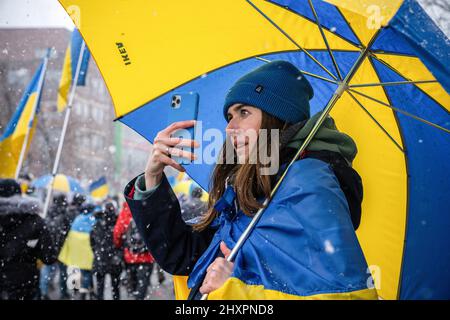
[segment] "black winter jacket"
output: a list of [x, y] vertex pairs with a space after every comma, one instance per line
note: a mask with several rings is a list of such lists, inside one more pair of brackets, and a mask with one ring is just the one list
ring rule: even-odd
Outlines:
[[114, 211], [107, 210], [99, 212], [95, 213], [96, 220], [90, 235], [91, 246], [94, 254], [93, 271], [102, 274], [116, 274], [120, 273], [122, 268], [121, 265], [123, 260], [122, 255], [122, 250], [115, 248], [113, 241], [113, 232], [116, 221], [116, 216]]
[[13, 196], [6, 198], [0, 198], [0, 292], [3, 296], [9, 299], [31, 299], [33, 294], [37, 293], [39, 275], [39, 271], [36, 264], [38, 258], [47, 264], [51, 264], [57, 261], [58, 248], [54, 244], [54, 240], [44, 220], [38, 215], [41, 209], [40, 202], [30, 197]]

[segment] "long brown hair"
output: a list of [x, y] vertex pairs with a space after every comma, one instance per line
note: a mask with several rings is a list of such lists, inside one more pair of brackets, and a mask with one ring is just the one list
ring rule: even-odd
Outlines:
[[[270, 196], [274, 176], [258, 174], [265, 166], [260, 163], [260, 156], [256, 157], [256, 163], [250, 163], [247, 161], [243, 164], [236, 164], [236, 154], [233, 148], [234, 155], [234, 160], [233, 164], [227, 164], [226, 157], [226, 148], [232, 148], [231, 141], [227, 138], [222, 147], [219, 157], [223, 160], [215, 166], [210, 184], [210, 191], [208, 203], [208, 210], [203, 216], [198, 224], [194, 225], [194, 230], [199, 231], [204, 229], [220, 214], [214, 209], [214, 205], [223, 194], [225, 190], [227, 180], [229, 177], [236, 191], [237, 200], [240, 208], [244, 214], [251, 216], [255, 214], [258, 209], [262, 208], [262, 204], [256, 200], [262, 196], [266, 198]], [[262, 111], [262, 116], [261, 129], [266, 129], [270, 132], [271, 128], [285, 130], [288, 124]], [[262, 147], [267, 148], [267, 155], [270, 156], [271, 148], [271, 135], [267, 134], [267, 145]], [[257, 146], [261, 143], [258, 135]], [[260, 149], [256, 146], [256, 153]]]

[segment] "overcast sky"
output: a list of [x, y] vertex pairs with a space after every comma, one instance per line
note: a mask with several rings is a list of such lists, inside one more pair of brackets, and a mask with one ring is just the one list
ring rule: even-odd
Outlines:
[[24, 27], [64, 27], [69, 29], [73, 29], [73, 24], [69, 17], [57, 0], [0, 0], [0, 28], [5, 28], [9, 27], [13, 28]]

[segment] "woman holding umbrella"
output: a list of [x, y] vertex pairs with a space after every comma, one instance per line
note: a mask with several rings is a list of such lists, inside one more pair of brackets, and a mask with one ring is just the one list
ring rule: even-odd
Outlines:
[[[164, 167], [168, 165], [184, 172], [180, 164], [171, 159], [171, 155], [193, 160], [195, 156], [189, 152], [181, 150], [182, 146], [199, 146], [196, 141], [170, 137], [174, 131], [195, 125], [193, 120], [173, 123], [157, 135], [144, 173], [131, 181], [125, 189], [126, 198], [138, 227], [150, 251], [163, 269], [174, 275], [189, 275], [190, 299], [198, 299], [204, 294], [209, 294], [209, 299], [373, 299], [377, 297], [375, 290], [370, 287], [367, 265], [354, 231], [358, 227], [361, 213], [362, 187], [359, 175], [352, 169], [351, 164], [357, 152], [356, 145], [350, 137], [338, 131], [331, 118], [326, 119], [307, 149], [291, 167], [258, 223], [232, 262], [225, 260], [256, 211], [262, 207], [264, 199], [269, 197], [272, 189], [315, 123], [317, 116], [310, 118], [309, 101], [313, 95], [313, 89], [307, 80], [295, 66], [285, 61], [273, 61], [258, 68], [239, 79], [226, 95], [223, 112], [228, 124], [226, 128], [227, 138], [212, 176], [208, 210], [197, 225], [189, 226], [183, 222], [178, 202], [163, 172]], [[275, 174], [268, 173], [261, 159], [261, 145], [270, 156], [271, 165], [279, 160], [280, 168]], [[270, 133], [264, 142], [261, 129], [280, 131], [280, 141], [273, 141]], [[232, 147], [232, 164], [227, 157], [226, 147]], [[279, 152], [271, 147], [279, 144]]]

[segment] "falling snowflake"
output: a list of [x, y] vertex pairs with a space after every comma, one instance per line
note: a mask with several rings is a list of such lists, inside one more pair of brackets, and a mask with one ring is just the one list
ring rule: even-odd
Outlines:
[[335, 249], [331, 242], [329, 240], [325, 240], [324, 244], [325, 246], [325, 252], [330, 253], [328, 254], [333, 254], [335, 251]]

